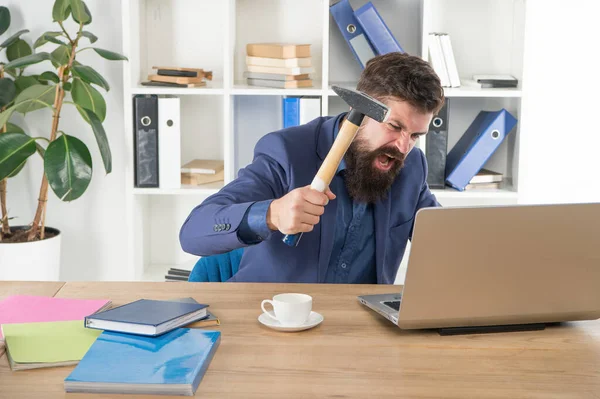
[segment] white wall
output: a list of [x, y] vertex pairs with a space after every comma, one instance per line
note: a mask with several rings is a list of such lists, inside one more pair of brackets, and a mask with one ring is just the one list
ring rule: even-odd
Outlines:
[[524, 159], [520, 172], [524, 203], [548, 203], [600, 201], [600, 124], [596, 121], [600, 114], [600, 80], [598, 76], [598, 46], [600, 34], [597, 28], [597, 18], [600, 13], [600, 4], [593, 0], [576, 0], [567, 2], [555, 0], [527, 0], [527, 11], [523, 111], [524, 116], [521, 127], [522, 147], [533, 155]]
[[[123, 171], [125, 167], [123, 120], [123, 99], [122, 66], [120, 62], [110, 62], [98, 56], [92, 51], [84, 51], [77, 59], [84, 64], [92, 66], [107, 79], [112, 88], [105, 96], [107, 104], [107, 115], [104, 125], [111, 146], [113, 158], [113, 173], [106, 176], [95, 139], [90, 127], [70, 105], [63, 109], [59, 129], [84, 141], [92, 154], [94, 171], [92, 180], [85, 195], [70, 203], [63, 203], [50, 191], [47, 212], [47, 225], [60, 229], [63, 233], [62, 264], [60, 279], [65, 280], [92, 280], [119, 279], [119, 271], [125, 260], [126, 247], [125, 241], [124, 178]], [[17, 216], [12, 224], [29, 224], [33, 219], [41, 178], [41, 161], [33, 156], [27, 166], [20, 175], [9, 181], [8, 194], [10, 216]], [[52, 23], [52, 0], [9, 0], [1, 2], [11, 10], [12, 20], [10, 33], [26, 28], [32, 31], [24, 37], [31, 45], [44, 31], [60, 30], [58, 24]], [[93, 46], [120, 52], [122, 46], [121, 35], [120, 0], [87, 0], [87, 4], [93, 16], [93, 22], [85, 28], [100, 38]], [[40, 111], [28, 115], [23, 125], [31, 135], [49, 137], [51, 119], [49, 111]], [[52, 67], [50, 63], [44, 62], [44, 71]], [[50, 51], [54, 48], [48, 45], [43, 48]]]

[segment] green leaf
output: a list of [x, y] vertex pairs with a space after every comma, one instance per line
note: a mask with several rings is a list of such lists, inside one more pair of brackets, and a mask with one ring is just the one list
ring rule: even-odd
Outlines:
[[74, 19], [78, 24], [88, 25], [87, 24], [91, 23], [92, 17], [91, 19], [91, 14], [85, 3], [81, 0], [70, 0], [71, 11]]
[[52, 189], [59, 198], [64, 201], [71, 201], [77, 199], [85, 192], [92, 178], [92, 160], [89, 150], [83, 142], [75, 137], [64, 134], [57, 139], [51, 142], [47, 148], [44, 159], [45, 174]]
[[74, 75], [84, 81], [91, 84], [95, 84], [103, 88], [107, 91], [111, 90], [110, 89], [108, 82], [96, 71], [92, 68], [88, 66], [78, 65], [73, 65], [72, 70]]
[[23, 129], [17, 125], [12, 123], [7, 123], [7, 128], [6, 133], [25, 133]]
[[25, 41], [20, 39], [11, 44], [7, 49], [7, 60], [12, 61], [32, 54], [32, 49], [30, 45]]
[[50, 55], [50, 57], [54, 66], [58, 68], [59, 66], [66, 65], [69, 63], [70, 57], [70, 48], [66, 46], [60, 46], [54, 50]]
[[90, 41], [90, 43], [95, 43], [98, 39], [99, 38], [92, 33], [88, 31], [82, 31], [81, 35], [84, 37], [88, 38]]
[[5, 48], [9, 46], [13, 43], [17, 41], [20, 37], [21, 35], [29, 32], [30, 31], [26, 29], [24, 30], [19, 31], [7, 39], [2, 43], [0, 44], [0, 48]]
[[60, 80], [58, 76], [54, 72], [48, 71], [44, 72], [38, 77], [38, 80], [42, 81], [46, 81], [46, 82], [50, 81], [54, 83], [58, 84]]
[[0, 108], [4, 107], [11, 102], [15, 98], [16, 94], [16, 87], [14, 82], [10, 79], [6, 78], [2, 78], [0, 81]]
[[12, 115], [16, 108], [13, 106], [0, 113], [0, 126], [3, 126], [8, 123], [8, 121]]
[[47, 43], [48, 43], [47, 37], [51, 37], [55, 38], [62, 35], [62, 32], [46, 32], [40, 36], [36, 41], [34, 44], [34, 49], [36, 49], [41, 46]]
[[65, 82], [63, 85], [63, 89], [70, 92], [72, 88], [72, 83], [70, 82]]
[[10, 12], [8, 8], [3, 6], [0, 6], [0, 35], [4, 34], [6, 32], [10, 25], [11, 19]]
[[88, 110], [76, 104], [75, 105], [78, 111], [84, 120], [89, 124], [91, 124], [91, 120], [89, 118], [88, 114]]
[[36, 64], [43, 61], [50, 59], [50, 54], [45, 52], [40, 52], [23, 57], [15, 60], [5, 65], [5, 69], [12, 69], [21, 68], [30, 65]]
[[19, 94], [15, 100], [15, 110], [24, 114], [39, 109], [46, 107], [52, 107], [55, 99], [56, 85], [47, 86], [38, 84], [27, 88], [23, 92]]
[[[6, 133], [16, 133], [25, 134], [25, 133], [21, 128], [16, 125], [12, 124], [8, 124], [7, 129], [8, 129]], [[17, 176], [24, 167], [26, 163], [26, 160], [24, 160], [21, 165], [14, 170], [7, 178], [11, 178]], [[38, 149], [38, 153], [40, 148], [43, 150], [43, 149], [37, 142], [35, 144]], [[43, 158], [43, 153], [42, 156]]]
[[111, 173], [112, 169], [112, 157], [110, 148], [107, 136], [105, 131], [101, 122], [96, 115], [92, 112], [88, 110], [83, 110], [87, 115], [97, 141], [98, 145], [104, 165], [107, 174]]
[[71, 93], [74, 102], [82, 107], [95, 113], [101, 121], [104, 121], [106, 114], [106, 104], [102, 95], [95, 89], [92, 86], [78, 78], [74, 78]]
[[70, 13], [70, 4], [69, 0], [56, 0], [53, 7], [52, 15], [54, 22], [61, 22], [65, 21], [68, 17]]
[[22, 133], [6, 133], [4, 134], [0, 134], [0, 180], [2, 180], [14, 173], [25, 161], [29, 157], [36, 151], [35, 140], [28, 136]]
[[26, 163], [26, 160], [25, 160], [8, 176], [6, 177], [8, 178], [12, 178], [19, 174], [22, 170], [24, 167]]
[[17, 91], [17, 94], [19, 94], [29, 87], [40, 84], [39, 83], [35, 76], [22, 76], [15, 79], [15, 83]]
[[46, 34], [42, 37], [48, 42], [64, 46], [68, 46], [66, 45], [68, 44], [56, 38], [55, 36]]
[[93, 48], [99, 55], [106, 59], [114, 61], [119, 60], [128, 60], [128, 58], [118, 53], [106, 50], [97, 48]]

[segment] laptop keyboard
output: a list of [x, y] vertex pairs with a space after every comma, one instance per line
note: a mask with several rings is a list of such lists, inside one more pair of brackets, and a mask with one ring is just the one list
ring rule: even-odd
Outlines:
[[399, 311], [401, 301], [384, 301], [383, 304], [397, 311]]

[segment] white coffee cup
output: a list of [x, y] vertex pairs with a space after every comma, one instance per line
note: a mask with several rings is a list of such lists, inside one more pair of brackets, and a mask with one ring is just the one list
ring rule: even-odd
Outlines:
[[[312, 297], [306, 294], [288, 293], [275, 295], [272, 300], [262, 300], [261, 307], [264, 313], [271, 318], [277, 321], [283, 326], [300, 326], [306, 322], [312, 310]], [[274, 318], [265, 308], [265, 304], [270, 303], [273, 307], [275, 316]]]

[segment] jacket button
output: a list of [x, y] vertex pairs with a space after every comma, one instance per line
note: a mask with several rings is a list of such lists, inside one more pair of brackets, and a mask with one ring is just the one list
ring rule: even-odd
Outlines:
[[218, 227], [219, 226], [215, 225], [214, 224], [213, 229], [215, 232], [218, 231]]
[[230, 230], [231, 225], [228, 223], [225, 225], [225, 228], [227, 231]]

